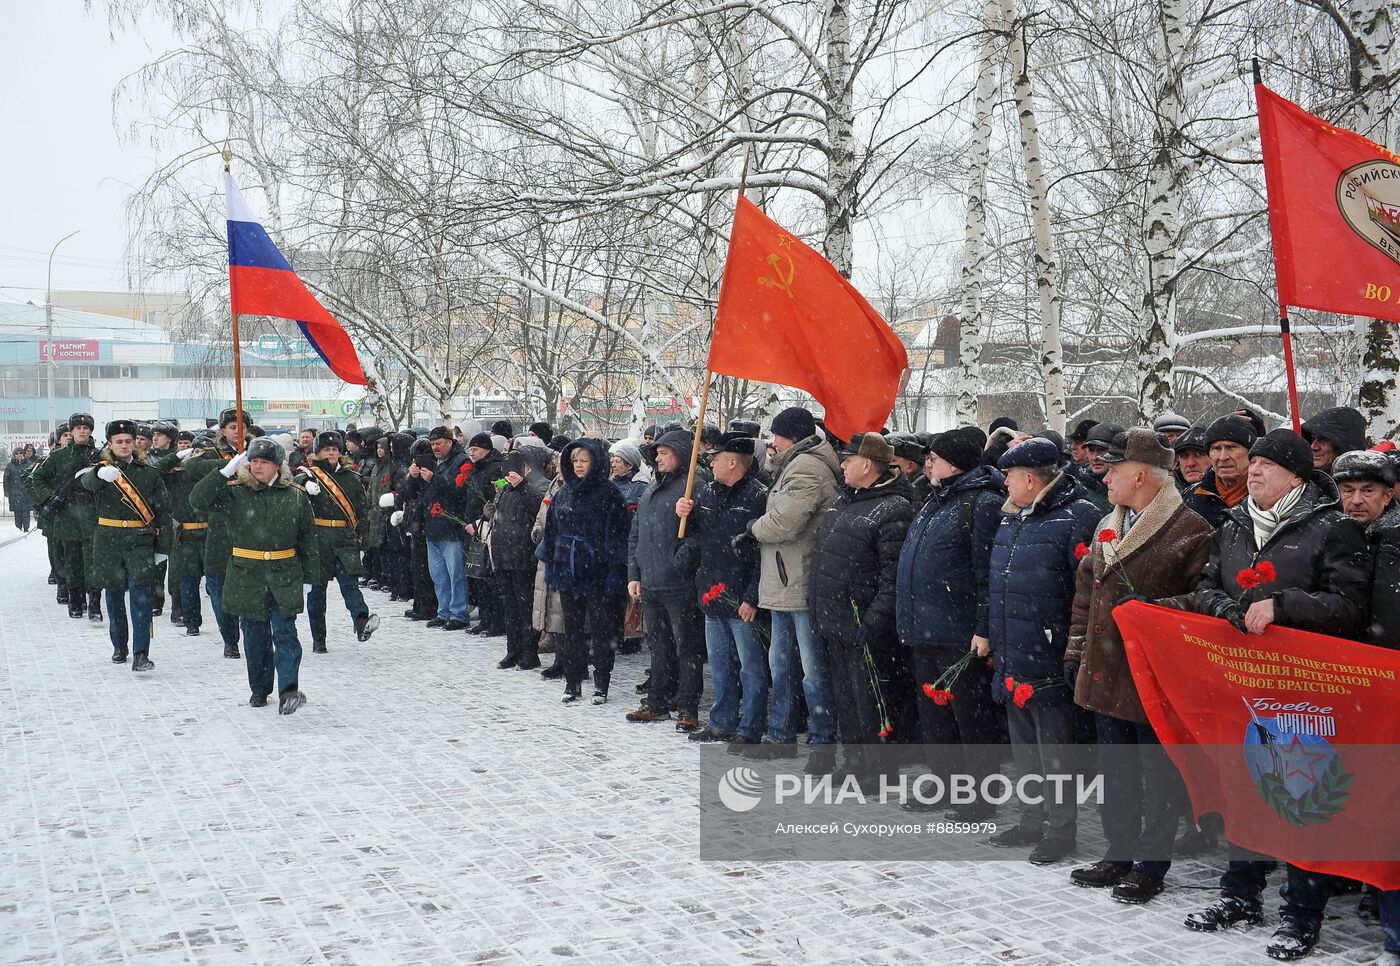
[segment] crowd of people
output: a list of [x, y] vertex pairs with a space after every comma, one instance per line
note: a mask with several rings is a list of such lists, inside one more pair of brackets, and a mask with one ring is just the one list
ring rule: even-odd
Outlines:
[[[1399, 647], [1400, 452], [1387, 442], [1368, 449], [1362, 415], [1344, 406], [1316, 413], [1295, 434], [1245, 408], [1194, 424], [1168, 412], [1146, 428], [1082, 420], [1065, 440], [1053, 431], [1024, 432], [1009, 418], [934, 434], [873, 431], [838, 440], [806, 409], [793, 406], [760, 425], [648, 427], [639, 440], [563, 439], [542, 421], [518, 434], [506, 420], [471, 436], [444, 425], [423, 434], [369, 429], [267, 437], [244, 415], [228, 409], [206, 431], [114, 420], [98, 448], [91, 416], [74, 413], [37, 464], [18, 453], [5, 474], [32, 504], [47, 538], [57, 599], [74, 619], [108, 620], [114, 661], [150, 671], [150, 622], [169, 603], [171, 621], [198, 637], [202, 627], [201, 579], [227, 658], [246, 656], [251, 706], [263, 706], [275, 691], [283, 714], [300, 708], [298, 612], [306, 611], [313, 652], [327, 652], [326, 598], [333, 579], [361, 642], [380, 628], [364, 590], [407, 604], [403, 617], [443, 631], [505, 638], [500, 665], [562, 681], [564, 704], [610, 701], [615, 654], [649, 648], [649, 672], [628, 722], [674, 722], [675, 730], [748, 759], [799, 759], [806, 772], [877, 780], [881, 745], [917, 743], [946, 757], [938, 766], [981, 777], [999, 768], [1004, 745], [1021, 772], [1055, 773], [1066, 746], [1138, 746], [1137, 767], [1105, 770], [1103, 859], [1070, 872], [1072, 883], [1136, 905], [1160, 894], [1173, 856], [1197, 852], [1221, 832], [1211, 815], [1194, 822], [1182, 780], [1149, 724], [1111, 611], [1131, 598], [1220, 618], [1248, 635], [1278, 624], [1382, 647]], [[1277, 960], [1306, 956], [1317, 943], [1327, 901], [1351, 884], [1284, 863], [1281, 916], [1266, 951]], [[1218, 896], [1184, 923], [1201, 932], [1261, 923], [1269, 860], [1232, 847]], [[991, 841], [1047, 865], [1075, 855], [1078, 815], [1074, 804], [1023, 804]], [[1359, 911], [1385, 925], [1387, 955], [1400, 963], [1400, 893], [1364, 892]], [[994, 805], [957, 806], [949, 816], [974, 823], [995, 815]], [[1268, 585], [1241, 585], [1238, 574], [1268, 563]]]

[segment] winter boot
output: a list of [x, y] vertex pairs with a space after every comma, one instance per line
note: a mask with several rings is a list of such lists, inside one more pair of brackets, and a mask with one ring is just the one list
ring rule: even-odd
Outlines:
[[1266, 948], [1266, 953], [1270, 958], [1278, 960], [1291, 960], [1303, 958], [1310, 954], [1318, 942], [1320, 930], [1319, 925], [1292, 918], [1281, 918], [1280, 923]]
[[157, 589], [153, 589], [151, 596], [152, 612], [152, 616], [160, 616], [164, 613], [165, 597], [163, 590]]
[[1163, 879], [1134, 870], [1111, 891], [1110, 898], [1117, 902], [1137, 905], [1144, 904], [1163, 891]]
[[51, 581], [51, 583], [56, 583], [56, 602], [60, 604], [66, 604], [68, 601], [68, 594], [66, 581], [60, 578], [55, 581]]
[[117, 664], [127, 663], [128, 655], [128, 651], [124, 648], [114, 648], [111, 659], [112, 663]]
[[1034, 865], [1046, 865], [1058, 862], [1074, 854], [1076, 850], [1076, 840], [1072, 837], [1055, 837], [1047, 836], [1033, 849], [1028, 858], [1029, 862]]
[[[1126, 878], [1131, 871], [1131, 867], [1107, 861], [1100, 861], [1091, 866], [1074, 870], [1070, 874], [1071, 881], [1074, 885], [1086, 888], [1104, 888], [1116, 886]], [[1186, 925], [1190, 926], [1190, 916]]]
[[669, 720], [671, 716], [669, 711], [664, 709], [654, 709], [644, 701], [638, 709], [625, 715], [628, 722], [640, 723]]
[[541, 671], [541, 676], [546, 679], [557, 679], [563, 676], [563, 663], [557, 660], [550, 666]]
[[1203, 910], [1189, 914], [1183, 922], [1186, 927], [1196, 931], [1213, 932], [1239, 924], [1258, 925], [1263, 922], [1262, 904], [1256, 900], [1252, 902], [1233, 896], [1221, 895]]
[[635, 687], [636, 693], [645, 695], [650, 692], [651, 678], [649, 674], [644, 680]]
[[73, 591], [68, 594], [68, 599], [67, 603], [69, 617], [75, 619], [82, 619], [85, 615], [85, 601], [83, 592], [79, 591]]
[[132, 664], [132, 668], [133, 672], [146, 672], [154, 669], [154, 664], [149, 660], [147, 652], [138, 652], [133, 655]]
[[594, 689], [592, 699], [593, 705], [601, 705], [607, 702], [608, 694], [610, 683], [610, 672], [595, 672], [594, 679]]
[[323, 654], [328, 653], [326, 643], [323, 641], [313, 641], [312, 653]]
[[700, 730], [700, 726], [697, 712], [693, 710], [679, 710], [675, 730], [678, 732], [692, 734]]
[[55, 572], [51, 570], [48, 576], [48, 584], [55, 585], [59, 583], [59, 579]]
[[361, 642], [367, 642], [380, 625], [380, 620], [376, 614], [361, 614], [355, 618], [354, 624], [357, 640]]
[[1020, 848], [1028, 846], [1037, 846], [1041, 844], [1043, 837], [1043, 831], [1039, 828], [1030, 828], [1019, 823], [998, 831], [989, 838], [988, 843], [996, 848]]
[[171, 623], [179, 626], [183, 624], [183, 612], [180, 598], [178, 595], [174, 595], [171, 600], [170, 618]]
[[236, 643], [225, 643], [223, 651], [223, 657], [229, 659], [241, 659], [242, 656]]
[[527, 642], [524, 649], [517, 662], [516, 667], [522, 670], [529, 670], [538, 669], [541, 665], [536, 649]]
[[562, 703], [569, 704], [578, 702], [581, 698], [582, 694], [582, 690], [581, 683], [567, 684]]
[[294, 713], [308, 701], [305, 696], [297, 687], [294, 686], [281, 693], [279, 704], [279, 715], [289, 715]]
[[100, 622], [104, 621], [101, 605], [101, 591], [88, 591], [87, 612], [88, 619], [92, 622]]
[[250, 707], [257, 708], [265, 707], [267, 704], [267, 695], [254, 694], [250, 696], [248, 703]]
[[520, 660], [516, 656], [508, 653], [503, 659], [499, 661], [497, 665], [498, 669], [509, 669], [518, 666]]

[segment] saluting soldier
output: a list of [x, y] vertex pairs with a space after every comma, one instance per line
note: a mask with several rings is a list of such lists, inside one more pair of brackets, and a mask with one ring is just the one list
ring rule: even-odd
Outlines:
[[132, 420], [109, 421], [105, 431], [107, 445], [98, 455], [98, 465], [80, 471], [81, 486], [94, 496], [96, 524], [91, 570], [92, 586], [105, 589], [113, 663], [126, 663], [130, 642], [133, 672], [149, 671], [155, 666], [149, 659], [152, 617], [151, 589], [157, 575], [156, 564], [165, 560], [169, 549], [170, 521], [168, 499], [160, 471], [135, 451], [137, 426]]
[[292, 714], [307, 701], [299, 688], [299, 668], [302, 650], [296, 631], [295, 617], [303, 608], [304, 591], [309, 591], [318, 556], [313, 511], [305, 494], [291, 483], [282, 448], [272, 439], [260, 438], [252, 440], [247, 451], [236, 455], [197, 482], [189, 495], [192, 508], [209, 514], [222, 513], [230, 539], [222, 599], [225, 610], [241, 619], [252, 707], [264, 707], [273, 688], [275, 666], [280, 714]]
[[207, 515], [192, 508], [189, 502], [189, 495], [200, 475], [189, 467], [189, 463], [199, 458], [215, 444], [211, 436], [202, 436], [198, 439], [181, 440], [185, 445], [175, 453], [176, 459], [165, 471], [165, 480], [170, 499], [173, 532], [168, 574], [172, 601], [172, 614], [179, 612], [186, 636], [199, 636], [202, 625], [202, 610], [199, 594], [199, 585], [204, 573], [204, 556], [209, 527]]
[[348, 612], [352, 615], [358, 641], [367, 641], [379, 625], [379, 618], [369, 612], [357, 579], [362, 572], [360, 548], [367, 524], [367, 503], [360, 477], [352, 461], [343, 457], [344, 438], [339, 431], [331, 430], [317, 434], [314, 444], [314, 457], [299, 467], [292, 481], [304, 488], [311, 501], [319, 548], [319, 566], [312, 571], [311, 587], [307, 595], [307, 609], [313, 644], [313, 653], [326, 653], [326, 608], [328, 583], [334, 576]]
[[92, 439], [95, 423], [91, 414], [75, 413], [69, 418], [72, 444], [50, 454], [31, 476], [36, 497], [45, 506], [45, 514], [50, 520], [49, 536], [62, 542], [61, 553], [67, 587], [69, 617], [82, 619], [85, 604], [87, 615], [93, 622], [102, 621], [100, 592], [88, 583], [96, 516], [92, 494], [81, 488], [77, 481], [80, 474], [97, 462], [97, 450]]
[[[241, 657], [239, 649], [240, 625], [236, 616], [222, 606], [223, 589], [231, 544], [223, 508], [208, 512], [203, 564], [206, 592], [223, 641], [223, 657], [236, 660]], [[212, 447], [205, 449], [198, 459], [191, 458], [185, 468], [197, 480], [224, 467], [235, 457], [238, 435], [237, 412], [231, 408], [220, 413], [219, 434]], [[252, 425], [249, 415], [244, 411], [241, 417], [246, 434]]]

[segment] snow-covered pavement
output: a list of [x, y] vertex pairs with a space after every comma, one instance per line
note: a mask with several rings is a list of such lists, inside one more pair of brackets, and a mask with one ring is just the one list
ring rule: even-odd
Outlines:
[[[202, 637], [187, 639], [158, 617], [151, 674], [110, 663], [105, 627], [72, 620], [53, 601], [38, 533], [0, 549], [0, 763], [0, 961], [7, 963], [600, 963], [868, 962], [1026, 964], [1263, 963], [1268, 928], [1211, 937], [1181, 927], [1183, 914], [1209, 899], [1216, 870], [1202, 863], [1177, 863], [1159, 900], [1138, 909], [1068, 885], [1068, 863], [1046, 869], [1010, 863], [701, 863], [698, 858], [697, 750], [668, 724], [627, 724], [644, 656], [622, 657], [608, 706], [560, 706], [561, 687], [530, 672], [496, 670], [503, 644], [411, 625], [381, 593], [369, 597], [386, 620], [371, 644], [356, 644], [334, 591], [329, 655], [305, 654], [301, 680], [310, 702], [293, 717], [248, 707], [244, 663], [224, 660], [210, 620]], [[1334, 898], [1317, 963], [1367, 962], [1380, 952], [1380, 930], [1355, 918], [1356, 896]]]

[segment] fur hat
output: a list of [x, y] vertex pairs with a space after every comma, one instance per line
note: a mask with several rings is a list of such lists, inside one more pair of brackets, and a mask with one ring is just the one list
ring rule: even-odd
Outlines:
[[714, 444], [718, 453], [732, 453], [753, 456], [755, 452], [756, 438], [744, 433], [731, 432], [722, 434], [717, 438]]
[[260, 437], [253, 440], [249, 445], [247, 451], [249, 460], [256, 459], [264, 459], [275, 463], [279, 466], [283, 465], [286, 455], [284, 449], [274, 439], [266, 437]]
[[797, 441], [807, 438], [816, 433], [816, 426], [815, 419], [809, 411], [800, 407], [790, 407], [780, 412], [774, 418], [771, 425], [771, 431], [774, 435]]
[[1100, 458], [1102, 462], [1114, 464], [1129, 461], [1137, 462], [1167, 470], [1172, 468], [1175, 456], [1172, 450], [1163, 444], [1155, 429], [1133, 428], [1116, 437], [1108, 452], [1103, 454]]
[[153, 439], [153, 429], [151, 425], [147, 423], [136, 423], [134, 436], [146, 438], [147, 440]]
[[941, 433], [933, 442], [931, 449], [932, 453], [953, 466], [965, 472], [976, 468], [981, 462], [981, 458], [986, 442], [986, 438], [979, 428], [971, 426], [963, 426]]
[[90, 414], [84, 413], [74, 413], [69, 417], [68, 424], [70, 430], [81, 426], [85, 426], [91, 430], [95, 430], [95, 420]]
[[731, 420], [728, 431], [731, 434], [743, 435], [756, 438], [760, 435], [761, 427], [757, 421], [735, 419]]
[[1273, 431], [1256, 441], [1249, 451], [1250, 458], [1261, 457], [1272, 461], [1305, 481], [1311, 478], [1313, 470], [1312, 452], [1309, 443], [1301, 436], [1291, 430], [1281, 428]]
[[317, 452], [327, 447], [334, 447], [343, 454], [346, 449], [345, 445], [346, 441], [344, 435], [337, 430], [327, 430], [316, 435], [313, 451]]
[[[228, 425], [235, 423], [238, 419], [237, 411], [233, 408], [228, 408], [221, 412], [218, 423], [218, 427], [222, 429]], [[252, 426], [252, 421], [248, 413], [245, 410], [242, 414], [242, 422], [245, 427]]]
[[130, 420], [124, 419], [119, 419], [108, 422], [105, 428], [105, 438], [110, 441], [114, 436], [122, 434], [136, 436], [139, 428], [137, 424]]
[[427, 437], [430, 441], [441, 439], [451, 442], [455, 441], [454, 435], [448, 427], [440, 425], [430, 430]]
[[1351, 451], [1341, 454], [1333, 463], [1331, 475], [1334, 481], [1339, 484], [1345, 482], [1375, 482], [1387, 487], [1394, 487], [1397, 477], [1395, 464], [1384, 452], [1366, 451]]

